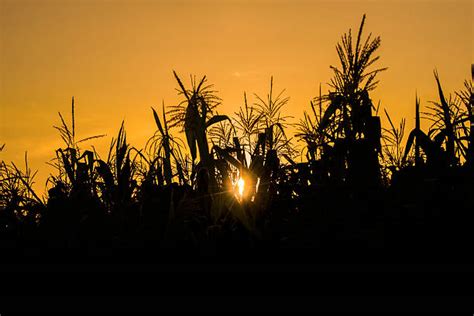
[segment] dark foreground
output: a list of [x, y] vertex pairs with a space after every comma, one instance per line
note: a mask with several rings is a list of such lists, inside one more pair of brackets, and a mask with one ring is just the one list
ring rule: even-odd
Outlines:
[[[86, 225], [69, 226], [67, 231], [50, 226], [40, 226], [20, 235], [21, 229], [10, 235], [5, 234], [1, 242], [2, 263], [111, 263], [115, 264], [182, 263], [231, 263], [362, 264], [390, 264], [394, 263], [421, 264], [471, 263], [474, 193], [472, 175], [465, 172], [451, 173], [447, 177], [414, 181], [409, 177], [399, 176], [390, 189], [359, 190], [343, 188], [327, 190], [322, 188], [299, 199], [275, 199], [258, 232], [250, 231], [234, 222], [232, 226], [224, 224], [210, 234], [209, 223], [205, 228], [206, 234], [198, 235], [203, 228], [185, 224], [179, 234], [160, 235], [158, 231], [136, 226], [122, 235], [114, 234], [112, 229], [102, 231], [99, 227], [108, 227], [105, 222], [95, 221], [96, 228]], [[191, 230], [192, 238], [188, 237]]]
[[409, 181], [402, 178], [389, 189], [359, 190], [319, 190], [303, 199], [276, 201], [270, 210], [273, 215], [262, 228], [263, 234], [257, 237], [244, 229], [221, 230], [214, 237], [197, 240], [162, 238], [151, 238], [141, 230], [116, 238], [97, 239], [90, 238], [48, 238], [39, 230], [28, 238], [2, 239], [2, 307], [5, 312], [37, 311], [86, 314], [91, 312], [135, 314], [142, 311], [233, 312], [289, 312], [306, 311], [351, 313], [361, 311], [403, 313], [409, 311], [417, 313], [428, 312], [452, 313], [469, 310], [472, 294], [472, 264], [473, 182], [470, 175], [462, 174], [451, 179], [437, 180]]

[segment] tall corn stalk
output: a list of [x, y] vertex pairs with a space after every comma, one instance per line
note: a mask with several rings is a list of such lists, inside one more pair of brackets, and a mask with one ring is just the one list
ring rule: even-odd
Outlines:
[[[376, 88], [377, 83], [376, 76], [388, 68], [380, 68], [369, 70], [369, 67], [379, 60], [379, 56], [373, 57], [381, 42], [380, 37], [371, 38], [371, 33], [363, 42], [362, 37], [365, 20], [364, 14], [355, 43], [353, 43], [351, 31], [343, 35], [341, 43], [337, 44], [336, 48], [341, 64], [341, 69], [331, 66], [334, 76], [330, 84], [332, 91], [322, 97], [322, 101], [328, 103], [318, 126], [319, 134], [330, 135], [334, 140], [334, 145], [327, 148], [326, 153], [339, 161], [336, 165], [340, 165], [332, 173], [345, 180], [367, 181], [373, 184], [378, 183], [379, 169], [378, 154], [381, 148], [380, 142], [381, 134], [380, 118], [372, 114], [373, 105], [369, 96], [369, 92]], [[358, 174], [364, 170], [364, 175]]]
[[236, 117], [234, 120], [234, 124], [236, 128], [239, 133], [239, 141], [242, 146], [245, 150], [248, 155], [251, 155], [255, 149], [257, 144], [258, 135], [262, 129], [262, 122], [263, 114], [259, 112], [257, 108], [248, 105], [247, 96], [244, 92], [244, 106], [239, 108], [239, 112], [235, 112]]
[[64, 143], [65, 147], [56, 150], [56, 157], [50, 164], [58, 170], [58, 176], [51, 175], [49, 181], [56, 185], [68, 187], [73, 192], [78, 192], [88, 194], [94, 194], [95, 187], [93, 184], [93, 169], [94, 159], [92, 151], [86, 150], [81, 154], [79, 144], [87, 141], [105, 136], [106, 135], [97, 135], [76, 140], [75, 107], [74, 97], [72, 97], [71, 112], [71, 128], [68, 126], [60, 112], [58, 113], [61, 121], [61, 126], [54, 126], [58, 131]]
[[176, 72], [173, 72], [179, 86], [178, 93], [186, 98], [181, 103], [176, 106], [172, 106], [168, 112], [171, 116], [170, 121], [170, 127], [177, 126], [181, 126], [185, 133], [187, 142], [190, 150], [193, 164], [197, 157], [197, 151], [199, 152], [200, 166], [208, 170], [210, 178], [211, 184], [215, 186], [215, 178], [212, 161], [212, 158], [210, 154], [207, 136], [207, 129], [213, 125], [225, 120], [231, 120], [225, 115], [214, 115], [215, 108], [220, 104], [220, 100], [212, 89], [212, 85], [206, 85], [206, 79], [205, 75], [198, 83], [195, 79], [191, 78], [191, 89], [186, 89]]
[[289, 125], [287, 121], [291, 116], [281, 116], [281, 109], [289, 102], [289, 97], [283, 97], [285, 90], [285, 88], [276, 95], [274, 95], [273, 86], [273, 75], [270, 80], [270, 85], [269, 92], [265, 98], [260, 97], [259, 95], [255, 94], [257, 101], [255, 105], [259, 113], [260, 126], [265, 134], [266, 141], [265, 144], [265, 150], [274, 152], [279, 156], [284, 154], [291, 157], [295, 152], [291, 145], [291, 140], [286, 135], [285, 130]]
[[173, 165], [172, 160], [173, 159], [177, 174], [181, 183], [185, 182], [183, 171], [179, 158], [178, 153], [180, 149], [180, 145], [176, 139], [172, 135], [169, 130], [168, 121], [166, 115], [164, 103], [162, 106], [162, 114], [163, 120], [161, 121], [156, 111], [152, 108], [154, 117], [158, 130], [148, 141], [145, 147], [153, 151], [152, 155], [154, 156], [150, 168], [156, 169], [155, 162], [161, 161], [163, 166], [164, 179], [168, 185], [171, 184], [174, 176], [172, 165]]

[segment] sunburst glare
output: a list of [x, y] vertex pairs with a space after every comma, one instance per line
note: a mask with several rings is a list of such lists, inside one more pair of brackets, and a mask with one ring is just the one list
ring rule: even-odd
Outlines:
[[237, 183], [238, 194], [240, 199], [244, 198], [243, 197], [245, 182], [243, 178], [239, 178], [238, 182]]

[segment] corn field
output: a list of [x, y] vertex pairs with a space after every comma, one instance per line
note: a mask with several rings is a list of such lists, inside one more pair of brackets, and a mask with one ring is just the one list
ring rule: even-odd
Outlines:
[[[472, 80], [466, 80], [463, 87], [448, 96], [442, 88], [442, 75], [434, 70], [433, 87], [440, 98], [425, 103], [414, 96], [415, 129], [406, 131], [406, 119], [394, 123], [387, 108], [382, 110], [372, 102], [371, 94], [377, 87], [378, 75], [388, 68], [378, 67], [381, 38], [364, 35], [365, 15], [355, 37], [350, 30], [335, 47], [341, 64], [331, 67], [333, 73], [328, 92], [315, 97], [298, 123], [293, 124], [285, 113], [289, 97], [270, 80], [268, 95], [255, 95], [253, 104], [244, 93], [241, 106], [233, 116], [219, 112], [222, 101], [207, 77], [192, 77], [189, 83], [179, 74], [173, 72], [181, 102], [175, 105], [163, 105], [149, 109], [157, 127], [142, 149], [128, 143], [125, 121], [118, 129], [117, 135], [111, 141], [107, 157], [100, 157], [91, 144], [103, 134], [80, 138], [76, 135], [75, 102], [72, 98], [70, 120], [59, 112], [59, 125], [55, 126], [63, 142], [50, 162], [55, 170], [48, 179], [46, 196], [40, 198], [32, 188], [35, 173], [30, 170], [26, 154], [24, 167], [16, 163], [2, 161], [0, 165], [0, 238], [3, 249], [35, 253], [33, 243], [45, 252], [55, 249], [99, 249], [102, 243], [116, 248], [129, 247], [154, 252], [166, 247], [176, 249], [210, 249], [213, 254], [239, 247], [254, 249], [261, 247], [293, 248], [310, 247], [319, 249], [357, 247], [365, 249], [415, 249], [422, 248], [437, 249], [463, 245], [471, 229], [474, 206], [474, 152], [472, 131], [474, 124]], [[428, 130], [421, 130], [421, 119], [431, 124]], [[387, 119], [389, 126], [381, 126], [381, 115]], [[293, 137], [287, 133], [289, 128], [297, 130]], [[0, 150], [9, 150], [6, 143]]]

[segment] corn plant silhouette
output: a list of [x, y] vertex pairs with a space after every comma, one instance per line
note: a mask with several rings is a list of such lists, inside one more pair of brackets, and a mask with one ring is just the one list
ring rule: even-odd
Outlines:
[[[184, 96], [185, 98], [181, 103], [176, 106], [171, 106], [169, 112], [171, 116], [170, 121], [170, 127], [179, 126], [183, 127], [191, 154], [193, 162], [196, 160], [197, 155], [196, 147], [199, 152], [200, 166], [208, 170], [212, 169], [212, 165], [207, 136], [207, 129], [214, 124], [224, 120], [230, 120], [226, 115], [214, 115], [214, 111], [220, 103], [220, 98], [215, 95], [216, 91], [212, 90], [213, 85], [207, 85], [205, 76], [197, 83], [195, 78], [191, 77], [191, 89], [186, 89], [181, 80], [175, 72], [173, 72], [176, 79], [179, 85], [179, 94]], [[208, 172], [212, 186], [215, 184], [215, 178], [213, 172], [203, 171], [201, 172]]]
[[53, 184], [54, 188], [50, 192], [53, 194], [65, 190], [74, 193], [94, 195], [93, 176], [93, 166], [94, 160], [92, 151], [87, 150], [82, 153], [79, 147], [81, 143], [106, 136], [106, 134], [90, 136], [76, 141], [75, 105], [74, 98], [72, 96], [71, 111], [71, 126], [68, 126], [60, 112], [58, 113], [61, 121], [61, 125], [53, 127], [58, 130], [60, 136], [64, 143], [65, 148], [60, 148], [56, 150], [56, 158], [49, 163], [58, 171], [57, 176], [53, 175], [47, 180]]
[[331, 66], [335, 76], [331, 79], [329, 93], [319, 97], [315, 100], [320, 104], [317, 112], [312, 102], [311, 107], [315, 117], [314, 124], [306, 113], [304, 122], [300, 122], [301, 135], [308, 145], [308, 151], [311, 157], [316, 157], [316, 152], [319, 147], [322, 151], [321, 156], [326, 156], [329, 161], [325, 162], [330, 170], [326, 172], [342, 182], [366, 182], [376, 186], [380, 178], [378, 156], [381, 149], [380, 139], [381, 135], [381, 126], [379, 117], [372, 114], [372, 110], [375, 109], [369, 96], [369, 92], [376, 88], [377, 83], [376, 76], [387, 68], [368, 69], [380, 59], [375, 53], [380, 46], [381, 40], [377, 35], [373, 40], [370, 33], [363, 42], [362, 36], [365, 23], [365, 15], [364, 15], [354, 44], [351, 30], [343, 36], [341, 42], [335, 45], [342, 68]]
[[[158, 130], [155, 133], [147, 142], [146, 147], [152, 156], [152, 160], [150, 164], [150, 168], [159, 170], [161, 165], [163, 166], [163, 172], [164, 180], [168, 185], [171, 184], [174, 176], [178, 176], [179, 182], [183, 184], [186, 181], [179, 157], [182, 157], [181, 148], [183, 147], [182, 142], [179, 138], [175, 137], [171, 134], [166, 115], [164, 103], [162, 106], [162, 119], [161, 121], [155, 109], [152, 108], [154, 119]], [[176, 171], [174, 173], [172, 166], [175, 166]], [[161, 176], [157, 178], [161, 179]]]
[[392, 172], [401, 170], [405, 167], [412, 165], [415, 157], [404, 157], [405, 150], [403, 146], [406, 121], [403, 117], [398, 127], [395, 126], [388, 112], [384, 110], [385, 113], [390, 125], [389, 129], [383, 128], [383, 135], [382, 139], [383, 143], [383, 154], [384, 166]]
[[[420, 115], [418, 99], [416, 105], [416, 127], [410, 134], [405, 147], [405, 158], [409, 153], [414, 141], [416, 141], [415, 156], [418, 165], [422, 162], [418, 147], [422, 149], [426, 156], [426, 163], [435, 167], [452, 167], [460, 165], [460, 157], [467, 160], [469, 148], [467, 144], [470, 132], [465, 123], [470, 121], [469, 104], [465, 102], [467, 94], [460, 94], [453, 98], [446, 99], [443, 91], [437, 71], [435, 70], [434, 75], [437, 85], [440, 102], [433, 101], [428, 108], [429, 112], [423, 112], [426, 119], [432, 122], [427, 135], [419, 128]], [[463, 109], [462, 104], [467, 108]]]

